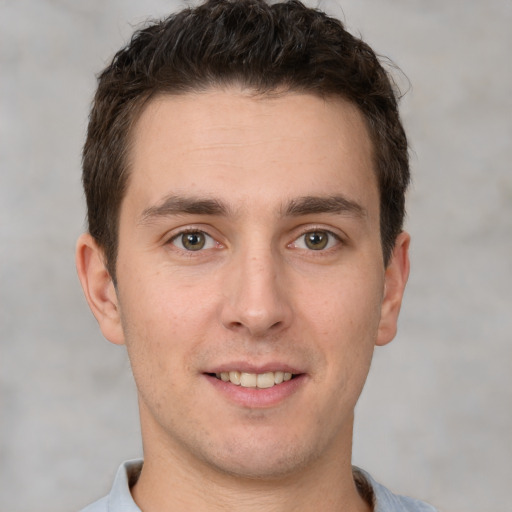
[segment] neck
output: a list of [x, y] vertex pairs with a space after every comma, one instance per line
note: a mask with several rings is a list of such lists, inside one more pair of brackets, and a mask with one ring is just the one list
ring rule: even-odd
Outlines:
[[187, 511], [208, 510], [212, 512], [230, 510], [241, 512], [305, 512], [321, 510], [325, 511], [370, 512], [371, 508], [359, 494], [355, 485], [351, 465], [351, 429], [348, 443], [341, 446], [333, 446], [328, 452], [335, 453], [336, 457], [320, 458], [290, 473], [270, 478], [251, 478], [222, 472], [201, 460], [197, 460], [176, 446], [162, 448], [162, 443], [144, 442], [145, 461], [140, 477], [131, 492], [135, 501], [144, 512], [168, 512], [176, 510]]

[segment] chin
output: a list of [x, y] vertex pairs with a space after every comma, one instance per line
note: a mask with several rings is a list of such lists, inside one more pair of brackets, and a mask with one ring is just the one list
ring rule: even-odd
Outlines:
[[275, 480], [282, 479], [300, 472], [303, 468], [311, 464], [315, 451], [307, 449], [303, 446], [291, 445], [286, 447], [284, 442], [276, 443], [261, 442], [257, 443], [253, 441], [248, 443], [230, 443], [212, 457], [210, 453], [210, 462], [218, 471], [239, 478], [258, 480]]

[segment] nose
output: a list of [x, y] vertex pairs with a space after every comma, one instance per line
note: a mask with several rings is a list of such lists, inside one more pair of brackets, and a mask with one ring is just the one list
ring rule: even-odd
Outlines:
[[224, 327], [232, 331], [244, 333], [254, 338], [259, 338], [274, 335], [288, 327], [292, 319], [291, 292], [285, 283], [285, 275], [283, 264], [278, 257], [273, 256], [270, 249], [260, 251], [259, 254], [243, 254], [232, 262], [224, 286], [225, 297], [222, 306], [221, 320]]

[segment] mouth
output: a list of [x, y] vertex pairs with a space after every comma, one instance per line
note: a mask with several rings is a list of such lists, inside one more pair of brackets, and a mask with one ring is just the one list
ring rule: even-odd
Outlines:
[[267, 389], [279, 385], [292, 379], [297, 376], [289, 372], [281, 371], [258, 373], [250, 373], [235, 370], [216, 373], [208, 374], [224, 382], [229, 382], [234, 385], [249, 388]]

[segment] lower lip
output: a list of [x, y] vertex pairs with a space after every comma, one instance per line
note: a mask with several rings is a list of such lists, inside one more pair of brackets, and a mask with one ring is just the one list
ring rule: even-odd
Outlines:
[[297, 392], [304, 384], [306, 379], [304, 374], [298, 375], [290, 380], [269, 388], [249, 388], [223, 381], [211, 375], [204, 374], [207, 379], [215, 388], [219, 392], [237, 405], [248, 408], [267, 408], [274, 407], [280, 404]]

